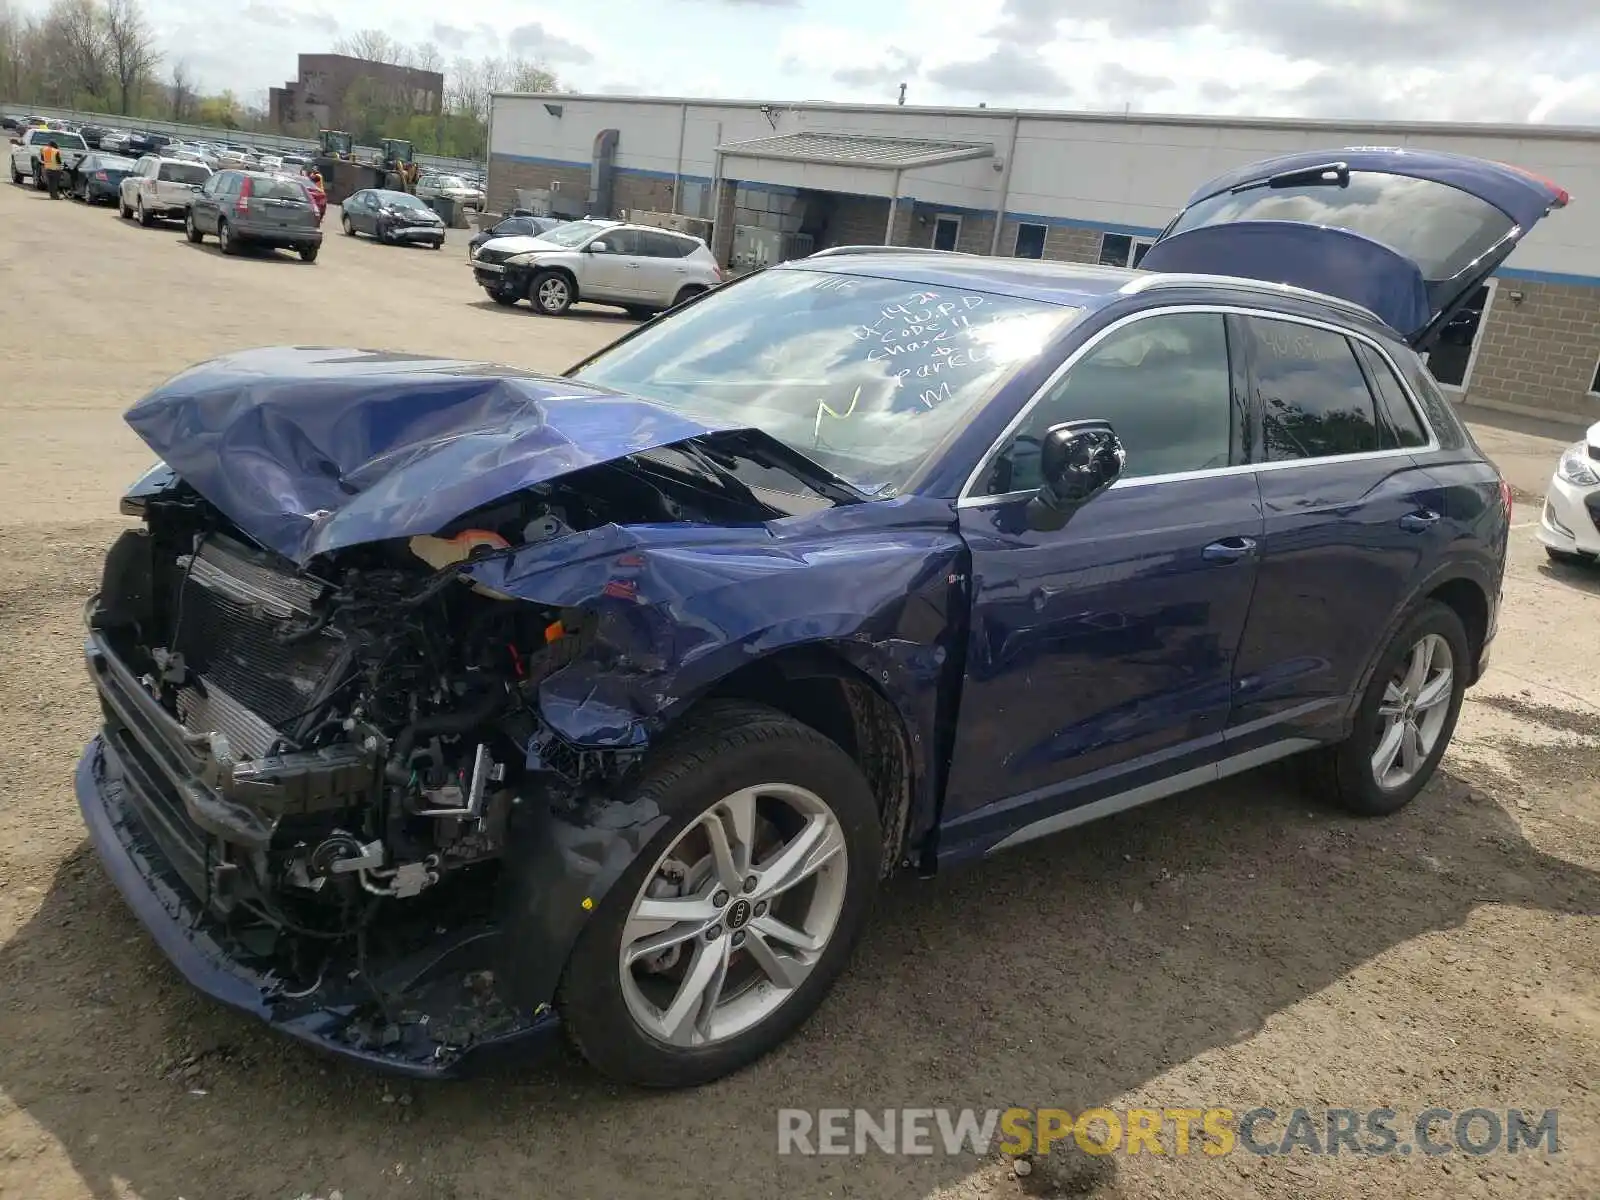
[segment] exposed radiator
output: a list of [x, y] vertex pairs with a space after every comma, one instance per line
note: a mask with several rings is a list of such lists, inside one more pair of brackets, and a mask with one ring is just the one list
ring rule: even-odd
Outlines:
[[183, 577], [171, 646], [200, 681], [182, 690], [179, 699], [180, 716], [192, 731], [225, 733], [241, 756], [254, 757], [271, 752], [279, 729], [286, 729], [308, 710], [339, 654], [342, 640], [331, 631], [291, 644], [283, 636], [288, 629], [305, 624], [323, 590], [320, 584], [276, 567], [237, 543], [213, 537], [193, 556], [181, 556], [176, 564]]

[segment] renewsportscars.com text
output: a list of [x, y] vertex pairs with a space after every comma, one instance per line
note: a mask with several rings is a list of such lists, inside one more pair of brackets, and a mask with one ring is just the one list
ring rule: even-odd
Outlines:
[[1558, 1110], [1427, 1108], [1408, 1115], [1391, 1108], [1210, 1108], [1184, 1107], [1115, 1109], [1096, 1107], [1075, 1112], [1059, 1108], [961, 1109], [942, 1108], [777, 1110], [778, 1154], [783, 1155], [985, 1155], [997, 1150], [1006, 1155], [1048, 1154], [1053, 1149], [1071, 1147], [1091, 1155], [1134, 1154], [1217, 1157], [1242, 1152], [1266, 1157], [1291, 1154], [1376, 1156], [1407, 1155], [1559, 1153]]

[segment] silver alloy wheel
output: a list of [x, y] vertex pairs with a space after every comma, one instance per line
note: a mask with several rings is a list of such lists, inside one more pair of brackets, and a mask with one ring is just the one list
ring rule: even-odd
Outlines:
[[1371, 760], [1375, 780], [1381, 789], [1395, 790], [1412, 781], [1435, 749], [1449, 713], [1454, 684], [1453, 655], [1447, 639], [1432, 633], [1424, 635], [1413, 647], [1387, 685], [1378, 709], [1380, 736]]
[[818, 795], [794, 785], [774, 783], [746, 788], [720, 800], [685, 829], [656, 863], [634, 901], [621, 938], [619, 965], [624, 1002], [641, 1029], [654, 1039], [675, 1046], [706, 1046], [741, 1034], [768, 1018], [799, 988], [820, 959], [838, 923], [847, 893], [848, 865], [843, 829], [832, 809]]
[[231, 236], [227, 222], [223, 221], [218, 224], [217, 236], [219, 244], [219, 248], [223, 253], [227, 253], [231, 246]]
[[558, 276], [553, 276], [544, 281], [538, 289], [538, 300], [541, 307], [549, 312], [558, 312], [567, 305], [569, 296], [568, 285]]

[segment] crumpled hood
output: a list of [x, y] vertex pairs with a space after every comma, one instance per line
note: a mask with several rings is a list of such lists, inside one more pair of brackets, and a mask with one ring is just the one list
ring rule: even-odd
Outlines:
[[243, 352], [195, 366], [155, 389], [125, 414], [129, 425], [168, 466], [257, 541], [303, 565], [317, 555], [365, 542], [433, 533], [465, 513], [529, 486], [627, 455], [740, 426], [712, 425], [656, 404], [567, 380], [489, 364], [348, 349], [278, 348]]
[[544, 240], [538, 236], [520, 234], [495, 237], [483, 246], [484, 250], [491, 248], [511, 254], [519, 254], [533, 252], [566, 253], [572, 252], [570, 247], [564, 247]]

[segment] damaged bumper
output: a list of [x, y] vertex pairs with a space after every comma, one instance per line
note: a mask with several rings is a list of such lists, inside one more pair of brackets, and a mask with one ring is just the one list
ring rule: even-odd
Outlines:
[[148, 696], [99, 635], [91, 631], [85, 654], [104, 709], [105, 729], [87, 747], [75, 774], [76, 796], [93, 845], [114, 884], [179, 972], [200, 992], [320, 1049], [388, 1071], [418, 1077], [443, 1077], [471, 1072], [490, 1062], [503, 1063], [513, 1049], [531, 1056], [554, 1046], [558, 1022], [550, 1007], [518, 1008], [505, 1003], [494, 984], [502, 950], [500, 928], [486, 920], [453, 926], [376, 931], [361, 955], [342, 943], [296, 979], [270, 931], [259, 926], [240, 929], [206, 902], [223, 846], [215, 826], [217, 797], [191, 768], [194, 756], [177, 743], [185, 731]]

